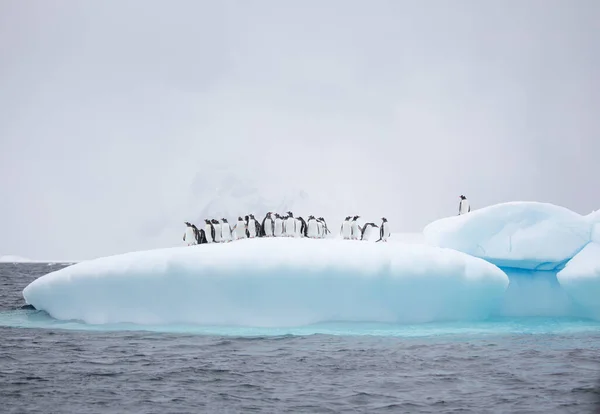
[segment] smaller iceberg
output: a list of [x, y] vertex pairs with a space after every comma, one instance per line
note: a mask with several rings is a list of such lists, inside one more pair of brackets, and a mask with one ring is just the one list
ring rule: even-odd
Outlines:
[[502, 267], [537, 270], [554, 270], [563, 267], [565, 263], [573, 257], [590, 241], [591, 233], [590, 220], [568, 209], [551, 204], [535, 202], [509, 202], [486, 207], [464, 215], [440, 219], [426, 226], [424, 233], [427, 242], [435, 246], [451, 248], [484, 259]]
[[234, 243], [205, 245], [136, 252], [84, 262], [47, 274], [29, 284], [22, 292], [26, 302], [58, 319], [83, 321], [92, 324], [129, 323], [148, 325], [186, 324], [267, 327], [291, 327], [326, 322], [389, 322], [410, 323], [457, 320], [480, 320], [489, 317], [499, 305], [509, 282], [506, 274], [490, 263], [457, 251], [430, 246], [395, 243], [368, 243], [330, 239], [319, 240], [284, 238], [243, 239]]
[[593, 242], [586, 245], [586, 247], [567, 263], [564, 269], [560, 271], [557, 275], [558, 280], [563, 289], [574, 299], [585, 308], [589, 316], [595, 319], [600, 319], [600, 243]]

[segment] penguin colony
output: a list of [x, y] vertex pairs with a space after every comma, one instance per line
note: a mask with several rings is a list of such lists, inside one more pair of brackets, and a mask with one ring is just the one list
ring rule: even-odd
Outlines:
[[[311, 214], [306, 221], [301, 217], [295, 217], [289, 210], [284, 216], [277, 213], [268, 212], [261, 223], [251, 214], [247, 215], [242, 219], [241, 215], [233, 226], [224, 217], [220, 220], [214, 219], [206, 219], [204, 225], [200, 228], [189, 222], [185, 222], [186, 230], [183, 236], [183, 240], [188, 246], [201, 244], [218, 243], [225, 243], [240, 239], [266, 237], [287, 237], [321, 239], [327, 237], [331, 232], [327, 225], [326, 220], [322, 217], [317, 218]], [[361, 216], [348, 216], [341, 227], [341, 234], [344, 239], [359, 240], [368, 240], [374, 228], [380, 228], [380, 237], [378, 241], [387, 241], [391, 234], [387, 221], [384, 217], [380, 227], [372, 223], [367, 223], [362, 227], [355, 221]]]
[[[284, 216], [277, 213], [268, 212], [261, 223], [251, 214], [247, 215], [242, 219], [241, 215], [233, 226], [224, 217], [220, 220], [214, 219], [206, 219], [203, 228], [198, 228], [193, 224], [186, 222], [186, 230], [183, 236], [183, 240], [188, 246], [192, 245], [214, 243], [224, 243], [247, 238], [272, 237], [287, 237], [321, 239], [331, 233], [323, 217], [316, 218], [311, 215], [306, 221], [301, 217], [295, 217], [289, 210]], [[381, 218], [382, 222], [379, 226], [372, 222], [365, 223], [362, 227], [358, 224], [359, 215], [346, 217], [341, 225], [340, 232], [341, 237], [346, 240], [357, 240], [368, 241], [379, 230], [379, 237], [376, 242], [387, 242], [391, 234], [389, 223], [385, 217]], [[470, 205], [465, 196], [461, 194], [459, 206], [459, 215], [465, 214], [471, 211]]]

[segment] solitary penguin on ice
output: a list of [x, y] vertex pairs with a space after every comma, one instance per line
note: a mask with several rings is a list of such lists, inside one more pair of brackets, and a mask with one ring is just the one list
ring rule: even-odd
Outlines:
[[351, 224], [351, 239], [355, 240], [359, 240], [360, 239], [361, 231], [362, 230], [358, 224], [357, 219], [361, 217], [357, 215], [353, 217]]
[[377, 242], [381, 241], [386, 242], [391, 235], [389, 223], [385, 217], [382, 217], [382, 223], [380, 227], [380, 238]]
[[222, 232], [221, 225], [219, 221], [215, 219], [212, 219], [211, 221], [215, 230], [215, 235], [214, 239], [215, 243], [221, 243], [222, 241]]
[[365, 241], [369, 241], [374, 231], [372, 229], [380, 227], [371, 222], [368, 223], [365, 223], [362, 228], [361, 236], [361, 240]]
[[247, 238], [246, 224], [244, 220], [240, 215], [236, 224], [233, 229], [234, 234], [236, 240], [243, 239]]
[[341, 229], [341, 234], [344, 240], [345, 239], [350, 239], [351, 237], [351, 223], [350, 221], [352, 217], [351, 216], [347, 216], [342, 224]]
[[205, 230], [207, 241], [207, 243], [213, 243], [215, 240], [215, 229], [213, 224], [210, 220], [206, 219], [205, 222]]
[[470, 212], [470, 205], [468, 201], [464, 195], [460, 195], [459, 211], [459, 215], [462, 215], [467, 213]]
[[194, 226], [188, 222], [185, 222], [186, 226], [187, 226], [183, 236], [183, 240], [188, 246], [195, 245], [196, 243], [196, 237], [194, 229]]
[[272, 213], [268, 212], [262, 222], [261, 227], [262, 235], [265, 237], [273, 237], [274, 233], [273, 232], [273, 224]]
[[222, 232], [221, 241], [224, 242], [230, 242], [232, 239], [232, 231], [231, 227], [226, 218], [222, 218], [221, 223], [221, 234]]

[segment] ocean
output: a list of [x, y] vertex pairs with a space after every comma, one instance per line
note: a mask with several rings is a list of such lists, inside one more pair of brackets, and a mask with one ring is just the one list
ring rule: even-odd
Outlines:
[[65, 266], [58, 264], [4, 264], [0, 265], [0, 413], [220, 413], [255, 412], [274, 413], [369, 412], [430, 413], [600, 413], [600, 323], [587, 320], [556, 318], [531, 318], [499, 319], [482, 322], [409, 325], [329, 323], [305, 327], [271, 329], [186, 326], [139, 326], [129, 325], [93, 326], [74, 321], [56, 321], [43, 312], [19, 309], [24, 303], [21, 290], [39, 276]]

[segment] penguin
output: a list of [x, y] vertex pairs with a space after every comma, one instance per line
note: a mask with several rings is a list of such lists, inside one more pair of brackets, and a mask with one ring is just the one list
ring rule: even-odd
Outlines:
[[205, 222], [205, 231], [206, 235], [207, 243], [213, 243], [215, 240], [215, 229], [213, 224], [210, 220], [206, 219]]
[[268, 212], [262, 222], [261, 226], [261, 230], [263, 237], [273, 237], [274, 233], [273, 232], [274, 228], [273, 223], [272, 213]]
[[246, 237], [249, 238], [250, 236], [248, 228], [249, 222], [249, 215], [245, 215], [244, 220], [245, 218], [245, 227]]
[[352, 217], [351, 216], [347, 216], [342, 224], [341, 229], [341, 234], [343, 239], [347, 240], [351, 238], [351, 223], [350, 221]]
[[219, 221], [215, 219], [212, 219], [211, 221], [215, 230], [215, 234], [214, 241], [216, 243], [221, 243], [222, 241], [222, 232], [221, 225]]
[[380, 227], [371, 222], [368, 223], [365, 223], [362, 228], [361, 236], [361, 240], [365, 241], [369, 241], [373, 233], [373, 228], [378, 228]]
[[197, 244], [206, 244], [207, 242], [205, 233], [204, 229], [199, 229], [194, 225], [191, 226], [194, 228], [196, 239]]
[[322, 222], [318, 219], [315, 219], [317, 223], [317, 238], [323, 238], [324, 236], [324, 226]]
[[296, 228], [298, 229], [298, 227], [300, 228], [299, 233], [300, 237], [308, 237], [307, 234], [307, 229], [308, 227], [306, 222], [302, 217], [298, 217], [297, 219], [300, 224], [301, 225]]
[[351, 239], [353, 240], [357, 240], [360, 238], [361, 232], [361, 228], [358, 224], [357, 220], [360, 216], [356, 215], [358, 216], [354, 216], [351, 222]]
[[195, 226], [189, 223], [190, 222], [185, 222], [186, 227], [186, 231], [184, 233], [183, 237], [183, 241], [186, 242], [187, 246], [189, 246], [197, 244], [196, 239], [196, 235], [194, 229]]
[[247, 229], [248, 237], [251, 238], [255, 238], [259, 236], [259, 232], [258, 231], [259, 227], [257, 221], [251, 213], [248, 217], [247, 224]]
[[234, 236], [236, 240], [243, 239], [247, 237], [246, 225], [244, 220], [240, 215], [236, 224], [233, 228]]
[[467, 213], [471, 211], [470, 205], [468, 201], [464, 195], [460, 195], [459, 210], [459, 211], [458, 215], [462, 215]]
[[287, 237], [294, 237], [295, 233], [295, 227], [296, 221], [293, 216], [292, 212], [288, 211], [284, 221], [284, 235]]
[[323, 236], [324, 238], [327, 237], [328, 234], [331, 234], [331, 231], [329, 230], [325, 220], [323, 217], [319, 217], [318, 219], [323, 225], [324, 233], [323, 231]]
[[317, 238], [319, 237], [317, 220], [316, 220], [314, 216], [310, 215], [307, 221], [307, 237], [312, 238]]
[[382, 223], [380, 227], [380, 238], [377, 242], [381, 241], [386, 242], [391, 235], [389, 223], [385, 217], [382, 217]]
[[226, 218], [222, 218], [221, 221], [221, 234], [222, 232], [221, 241], [224, 242], [231, 242], [232, 240], [232, 231], [231, 227]]
[[282, 217], [277, 213], [275, 213], [274, 226], [274, 235], [275, 237], [279, 237], [283, 236], [284, 229], [284, 225]]

